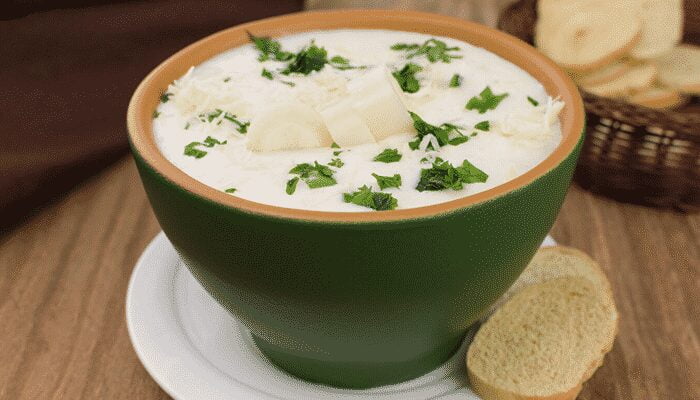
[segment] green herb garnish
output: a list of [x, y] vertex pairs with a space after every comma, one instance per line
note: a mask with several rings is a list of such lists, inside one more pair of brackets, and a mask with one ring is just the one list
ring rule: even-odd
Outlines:
[[184, 127], [185, 130], [188, 130], [189, 129], [191, 125], [190, 122], [187, 122]]
[[281, 73], [285, 75], [288, 75], [292, 73], [299, 73], [307, 75], [314, 71], [318, 71], [322, 69], [328, 61], [327, 58], [327, 52], [325, 48], [316, 46], [312, 40], [311, 45], [303, 49], [295, 55], [292, 61]]
[[432, 163], [432, 168], [422, 169], [419, 182], [416, 188], [419, 192], [426, 191], [436, 191], [448, 189], [461, 190], [464, 184], [479, 182], [486, 182], [488, 175], [470, 163], [466, 159], [460, 167], [454, 167], [447, 161], [438, 158]]
[[403, 155], [399, 153], [398, 149], [388, 149], [388, 148], [383, 150], [383, 151], [373, 158], [373, 161], [388, 163], [391, 163], [400, 161]]
[[290, 170], [288, 173], [298, 175], [311, 189], [335, 185], [337, 182], [333, 177], [334, 171], [326, 166], [322, 165], [315, 161], [313, 165], [306, 163], [299, 164]]
[[213, 147], [216, 145], [223, 145], [227, 144], [227, 139], [222, 142], [210, 136], [208, 136], [201, 144], [209, 148]]
[[220, 109], [215, 109], [217, 110], [211, 112], [199, 115], [200, 121], [210, 123], [217, 118], [219, 118], [223, 113], [223, 119], [227, 120], [237, 125], [237, 131], [241, 133], [245, 134], [249, 125], [250, 127], [250, 122], [245, 122], [237, 120], [237, 116], [228, 112], [225, 112]]
[[269, 80], [273, 80], [273, 76], [272, 72], [268, 70], [265, 68], [263, 68], [261, 74], [261, 76], [266, 78]]
[[351, 65], [348, 59], [341, 56], [335, 56], [330, 59], [328, 63], [334, 68], [341, 70], [358, 69], [363, 69], [367, 66], [355, 66]]
[[204, 157], [208, 152], [201, 150], [197, 149], [196, 146], [203, 144], [200, 142], [192, 142], [185, 146], [184, 153], [184, 155], [194, 157], [198, 159]]
[[433, 38], [424, 42], [422, 45], [418, 44], [398, 43], [392, 46], [391, 49], [397, 51], [405, 51], [409, 54], [405, 57], [412, 58], [416, 56], [425, 55], [432, 64], [439, 61], [450, 63], [452, 59], [463, 57], [459, 55], [449, 54], [450, 52], [459, 50], [459, 47], [448, 47], [445, 42]]
[[539, 104], [539, 102], [533, 98], [529, 96], [527, 96], [527, 100], [534, 106], [538, 106]]
[[395, 209], [398, 205], [398, 201], [391, 194], [382, 192], [373, 192], [369, 186], [365, 185], [352, 193], [344, 193], [343, 198], [346, 203], [351, 203], [373, 209], [378, 211]]
[[327, 164], [330, 166], [341, 168], [344, 164], [344, 162], [339, 158], [334, 158]]
[[391, 50], [400, 51], [405, 51], [418, 49], [421, 46], [418, 44], [398, 43], [391, 46]]
[[399, 188], [402, 183], [401, 179], [401, 175], [397, 174], [390, 176], [382, 176], [372, 172], [372, 175], [376, 180], [380, 189], [393, 188], [391, 187]]
[[[417, 132], [417, 135], [415, 139], [409, 143], [409, 147], [414, 150], [418, 149], [421, 142], [426, 135], [432, 135], [436, 138], [439, 145], [444, 146], [448, 144], [453, 145], [457, 145], [467, 141], [468, 137], [463, 134], [458, 126], [448, 123], [444, 123], [439, 126], [432, 125], [428, 123], [415, 113], [408, 111], [413, 121], [413, 125]], [[429, 144], [427, 148], [435, 150], [432, 144]]]
[[279, 42], [267, 37], [256, 37], [248, 31], [248, 36], [260, 53], [258, 60], [262, 62], [271, 59], [278, 61], [286, 61], [290, 60], [294, 57], [294, 53], [283, 51]]
[[297, 184], [300, 179], [299, 177], [295, 177], [286, 182], [288, 183], [286, 185], [286, 190], [285, 190], [288, 195], [291, 195], [295, 192]]
[[461, 75], [457, 74], [454, 74], [450, 80], [449, 85], [451, 87], [457, 87], [461, 86], [462, 79]]
[[238, 190], [235, 188], [226, 188], [224, 192], [226, 193], [230, 193], [231, 194], [236, 192]]
[[399, 84], [399, 85], [403, 91], [409, 93], [413, 93], [417, 92], [420, 88], [420, 84], [415, 75], [418, 72], [422, 71], [422, 67], [416, 64], [412, 63], [408, 63], [400, 70], [392, 72], [392, 74]]
[[487, 120], [483, 121], [482, 121], [474, 125], [474, 128], [483, 131], [489, 131], [490, 127], [490, 122]]
[[154, 111], [152, 115], [152, 117], [153, 119], [158, 118], [161, 113], [159, 111], [155, 110]]
[[194, 157], [198, 159], [204, 157], [209, 152], [202, 150], [195, 148], [200, 145], [208, 148], [212, 148], [216, 145], [223, 145], [227, 144], [226, 139], [222, 142], [210, 136], [209, 136], [202, 142], [192, 142], [185, 146], [184, 155]]
[[[331, 145], [331, 148], [338, 149], [341, 147], [336, 143], [334, 141]], [[337, 156], [342, 153], [342, 150], [335, 150], [337, 151], [333, 151], [333, 155], [336, 156]]]
[[227, 77], [223, 79], [223, 82], [226, 83], [230, 81], [232, 79], [229, 77]]
[[497, 95], [494, 94], [489, 86], [488, 86], [477, 96], [472, 97], [467, 103], [465, 108], [469, 110], [478, 110], [479, 113], [482, 114], [489, 110], [495, 109], [503, 99], [507, 97], [509, 93], [505, 93]]
[[170, 97], [174, 94], [166, 92], [162, 94], [161, 94], [160, 98], [160, 102], [163, 103], [167, 103], [170, 99]]

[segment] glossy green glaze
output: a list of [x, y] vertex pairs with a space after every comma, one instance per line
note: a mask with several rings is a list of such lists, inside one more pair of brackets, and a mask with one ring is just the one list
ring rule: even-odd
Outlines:
[[202, 198], [174, 184], [149, 166], [134, 149], [135, 158], [145, 189], [162, 228], [193, 274], [214, 298], [250, 328], [260, 348], [277, 364], [294, 375], [316, 382], [337, 386], [362, 388], [395, 383], [421, 375], [437, 367], [453, 353], [467, 330], [520, 274], [553, 224], [568, 188], [581, 144], [580, 140], [575, 150], [557, 166], [528, 185], [494, 199], [433, 217], [400, 221], [351, 223], [302, 221], [248, 213]]

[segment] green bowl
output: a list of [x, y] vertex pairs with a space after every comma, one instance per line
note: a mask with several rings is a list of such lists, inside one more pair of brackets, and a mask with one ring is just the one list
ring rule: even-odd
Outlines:
[[[144, 79], [134, 94], [127, 113], [130, 142], [143, 184], [160, 225], [194, 276], [219, 303], [247, 325], [262, 352], [283, 369], [306, 380], [339, 387], [364, 388], [396, 383], [425, 374], [447, 360], [457, 349], [466, 332], [509, 287], [525, 267], [554, 222], [569, 185], [583, 137], [584, 117], [581, 99], [572, 81], [552, 62], [522, 41], [484, 26], [449, 17], [414, 12], [354, 10], [350, 11], [300, 13], [257, 21], [222, 31], [185, 48], [160, 65]], [[353, 213], [298, 210], [265, 205], [226, 194], [198, 182], [175, 167], [158, 151], [153, 137], [151, 117], [162, 91], [188, 68], [230, 48], [247, 43], [247, 29], [259, 35], [277, 36], [311, 30], [337, 28], [370, 28], [405, 30], [452, 37], [483, 47], [515, 63], [540, 81], [551, 96], [560, 96], [566, 105], [561, 115], [563, 141], [548, 158], [522, 176], [487, 191], [445, 203], [404, 210]]]

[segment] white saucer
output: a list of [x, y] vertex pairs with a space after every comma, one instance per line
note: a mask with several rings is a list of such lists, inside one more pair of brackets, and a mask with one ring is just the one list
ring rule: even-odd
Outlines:
[[[176, 252], [162, 231], [148, 246], [136, 264], [129, 283], [126, 302], [126, 316], [129, 335], [139, 359], [152, 377], [169, 395], [178, 400], [261, 399], [422, 399], [428, 398], [478, 400], [477, 396], [467, 387], [463, 356], [472, 334], [468, 335], [459, 351], [441, 367], [426, 375], [404, 383], [366, 390], [338, 389], [309, 383], [294, 377], [275, 367], [256, 348], [247, 329], [210, 297], [182, 264]], [[554, 245], [554, 241], [548, 236], [542, 245]]]

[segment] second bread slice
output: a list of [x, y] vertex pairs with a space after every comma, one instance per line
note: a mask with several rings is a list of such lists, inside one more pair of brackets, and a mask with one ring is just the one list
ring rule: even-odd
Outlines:
[[570, 400], [575, 398], [581, 390], [582, 383], [588, 379], [602, 362], [604, 355], [612, 348], [617, 326], [617, 315], [613, 301], [590, 280], [585, 278], [568, 276], [553, 279], [527, 287], [515, 295], [492, 316], [479, 330], [467, 353], [467, 366], [470, 382], [477, 393], [485, 400]]

